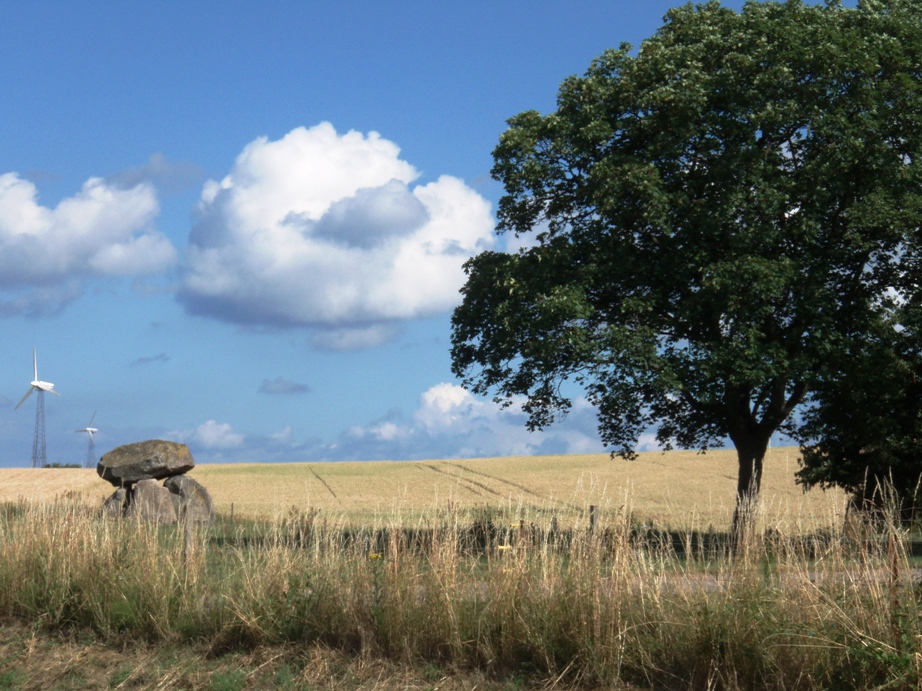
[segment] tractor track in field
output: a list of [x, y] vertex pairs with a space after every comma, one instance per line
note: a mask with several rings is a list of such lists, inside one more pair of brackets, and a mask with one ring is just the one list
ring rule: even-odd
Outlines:
[[547, 498], [523, 485], [513, 481], [508, 480], [480, 471], [469, 468], [456, 463], [446, 462], [445, 465], [449, 466], [499, 482], [516, 488], [532, 496], [543, 500], [547, 500]]
[[318, 474], [314, 470], [310, 465], [308, 468], [313, 475], [328, 491], [337, 501], [342, 506], [342, 502], [326, 481]]
[[482, 493], [472, 488], [476, 487], [502, 499], [503, 495], [487, 485], [472, 479], [464, 477], [461, 475], [454, 475], [432, 464], [421, 464], [424, 466], [435, 472], [448, 476], [461, 482], [463, 481], [469, 485], [468, 489], [482, 496]]
[[[526, 493], [543, 501], [552, 501], [550, 497], [544, 496], [519, 483], [509, 480], [481, 471], [475, 470], [455, 463], [447, 462], [444, 464], [450, 466], [467, 471], [516, 488]], [[569, 502], [564, 501], [560, 501], [561, 504], [578, 513], [583, 513], [584, 509]]]

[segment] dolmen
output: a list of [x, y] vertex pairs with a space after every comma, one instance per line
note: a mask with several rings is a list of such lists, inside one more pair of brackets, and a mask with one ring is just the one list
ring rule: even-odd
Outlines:
[[103, 455], [97, 466], [99, 476], [116, 487], [116, 491], [104, 502], [103, 513], [115, 517], [123, 517], [164, 524], [172, 524], [181, 521], [209, 524], [214, 521], [215, 514], [213, 502], [206, 488], [186, 474], [195, 464], [186, 444], [160, 440], [150, 440], [117, 447]]

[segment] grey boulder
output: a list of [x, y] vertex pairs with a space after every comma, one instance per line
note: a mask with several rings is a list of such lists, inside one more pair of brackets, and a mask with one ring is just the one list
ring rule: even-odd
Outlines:
[[166, 478], [185, 473], [194, 467], [194, 461], [187, 445], [175, 442], [159, 440], [150, 440], [117, 447], [103, 455], [97, 466], [97, 472], [101, 478], [118, 487], [124, 487], [143, 480], [154, 480]]
[[171, 493], [154, 479], [145, 479], [137, 482], [127, 493], [127, 506], [125, 512], [125, 517], [146, 522], [154, 522], [164, 524], [172, 524], [177, 522], [177, 516], [171, 496]]
[[108, 498], [104, 502], [102, 510], [104, 516], [116, 518], [124, 515], [127, 491], [125, 488], [120, 487]]
[[213, 523], [215, 516], [213, 501], [207, 489], [195, 480], [187, 475], [179, 475], [168, 478], [163, 485], [170, 493], [178, 519], [204, 524], [209, 524]]

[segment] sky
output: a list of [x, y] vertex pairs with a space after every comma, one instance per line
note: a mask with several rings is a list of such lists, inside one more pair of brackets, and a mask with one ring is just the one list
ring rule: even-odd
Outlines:
[[[155, 438], [185, 442], [199, 463], [417, 459], [602, 452], [593, 408], [578, 396], [569, 418], [539, 433], [527, 433], [522, 413], [468, 393], [450, 371], [450, 319], [464, 281], [463, 262], [480, 251], [512, 249], [506, 237], [494, 234], [495, 212], [503, 187], [490, 178], [491, 155], [508, 118], [524, 110], [553, 111], [560, 81], [585, 71], [593, 58], [625, 41], [636, 45], [656, 31], [671, 3], [655, 0], [468, 2], [187, 2], [38, 0], [0, 6], [0, 467], [30, 466], [37, 396], [14, 408], [30, 387], [35, 347], [39, 379], [53, 383], [60, 397], [45, 396], [48, 463], [81, 463], [87, 453], [87, 435], [74, 432], [94, 421], [97, 456], [119, 445]], [[653, 448], [650, 436], [640, 439], [639, 449]]]

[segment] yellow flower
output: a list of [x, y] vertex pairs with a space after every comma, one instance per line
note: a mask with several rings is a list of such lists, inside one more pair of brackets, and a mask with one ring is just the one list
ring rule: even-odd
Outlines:
[[382, 555], [379, 553], [370, 553], [369, 556], [370, 559], [381, 559]]

